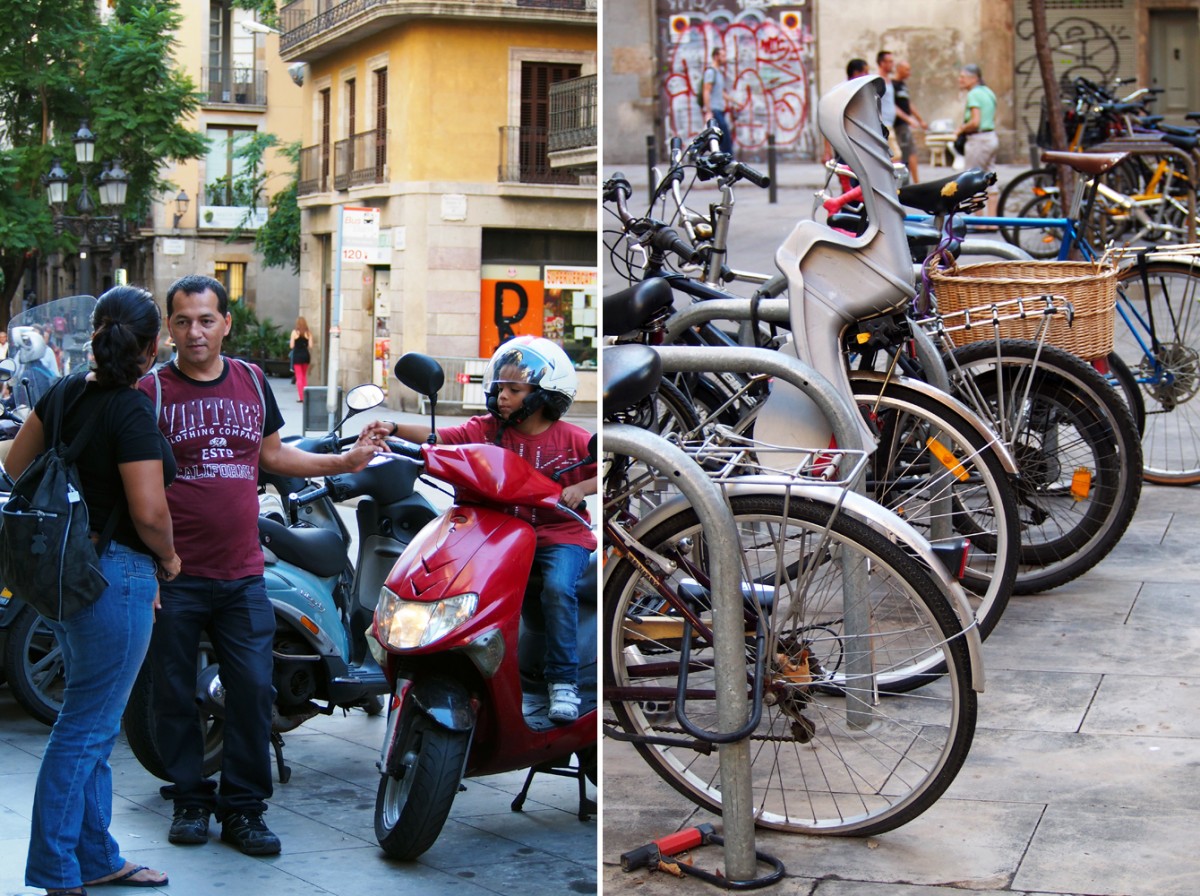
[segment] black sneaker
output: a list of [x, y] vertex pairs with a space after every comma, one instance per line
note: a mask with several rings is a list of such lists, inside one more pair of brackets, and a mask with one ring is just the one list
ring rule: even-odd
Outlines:
[[206, 809], [198, 807], [181, 807], [175, 809], [173, 818], [168, 837], [170, 843], [180, 845], [193, 845], [208, 843], [209, 813]]
[[224, 819], [222, 825], [221, 840], [235, 845], [243, 853], [249, 855], [274, 855], [281, 852], [281, 841], [267, 827], [263, 821], [261, 813], [233, 813]]

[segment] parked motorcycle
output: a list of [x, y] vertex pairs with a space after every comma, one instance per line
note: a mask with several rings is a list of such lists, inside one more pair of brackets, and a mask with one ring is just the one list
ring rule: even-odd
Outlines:
[[[368, 648], [366, 632], [387, 571], [417, 531], [437, 514], [415, 488], [419, 467], [415, 463], [387, 458], [372, 463], [360, 472], [327, 476], [323, 484], [262, 472], [259, 485], [277, 492], [283, 511], [259, 516], [259, 536], [264, 550], [266, 590], [277, 617], [274, 648], [272, 741], [281, 784], [287, 782], [291, 774], [282, 757], [283, 734], [319, 714], [332, 714], [336, 709], [361, 708], [373, 714], [382, 710], [378, 695], [388, 692], [390, 686]], [[209, 644], [202, 642], [198, 666], [196, 700], [205, 728], [205, 775], [219, 770], [223, 740], [224, 694], [218, 662]], [[126, 735], [133, 753], [148, 771], [165, 780], [165, 771], [155, 738], [152, 667], [147, 661], [137, 679], [124, 716]], [[306, 451], [332, 453], [355, 441], [355, 436], [340, 437], [341, 426], [353, 415], [377, 406], [384, 399], [381, 388], [369, 384], [356, 387], [346, 395], [348, 411], [329, 434], [318, 439], [290, 439], [291, 443]], [[352, 537], [334, 503], [357, 498], [357, 561], [349, 563]]]
[[[22, 421], [43, 392], [58, 378], [88, 363], [92, 312], [97, 300], [90, 296], [72, 296], [37, 305], [13, 317], [8, 325], [9, 357], [0, 362], [0, 383], [5, 394], [0, 399], [0, 459], [2, 463]], [[52, 726], [62, 705], [65, 682], [63, 662], [56, 636], [40, 615], [5, 589], [0, 589], [0, 663], [15, 699], [35, 719]], [[11, 484], [6, 474], [0, 477], [0, 502], [6, 500]]]
[[[375, 810], [376, 838], [389, 856], [410, 861], [428, 849], [439, 836], [462, 778], [532, 768], [513, 809], [520, 810], [535, 772], [569, 775], [579, 781], [581, 819], [592, 809], [583, 780], [596, 781], [596, 603], [595, 553], [579, 587], [580, 718], [558, 726], [549, 720], [546, 684], [539, 676], [544, 640], [539, 597], [540, 583], [530, 579], [536, 538], [532, 526], [510, 514], [514, 505], [565, 509], [558, 502], [563, 488], [511, 451], [492, 445], [445, 446], [389, 441], [398, 463], [421, 462], [424, 475], [456, 487], [457, 501], [416, 535], [386, 578], [375, 614], [372, 649], [393, 687]], [[434, 404], [445, 375], [434, 359], [410, 352], [396, 363], [396, 377]]]

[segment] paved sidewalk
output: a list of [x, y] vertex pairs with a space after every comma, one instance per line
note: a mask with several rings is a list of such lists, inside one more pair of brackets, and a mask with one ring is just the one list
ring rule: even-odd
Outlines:
[[[523, 771], [469, 780], [455, 799], [451, 817], [436, 844], [415, 863], [388, 861], [374, 838], [373, 809], [379, 777], [375, 767], [386, 724], [386, 717], [338, 713], [314, 719], [285, 736], [284, 758], [293, 770], [289, 784], [277, 785], [265, 820], [284, 842], [281, 856], [251, 859], [219, 841], [219, 826], [214, 824], [211, 843], [200, 847], [176, 847], [166, 842], [172, 806], [158, 795], [159, 782], [140, 767], [121, 737], [113, 753], [114, 820], [110, 828], [128, 859], [168, 871], [172, 885], [155, 889], [103, 888], [117, 893], [158, 892], [192, 896], [226, 893], [232, 896], [358, 896], [395, 893], [407, 896], [484, 896], [516, 893], [543, 896], [596, 892], [597, 822], [577, 820], [576, 782], [559, 777], [538, 776], [522, 813], [512, 813], [509, 805], [525, 780]], [[44, 891], [22, 886], [34, 784], [48, 729], [25, 714], [5, 687], [0, 685], [0, 895], [31, 896]], [[287, 380], [271, 379], [286, 421], [284, 434], [300, 431], [300, 406]], [[380, 418], [419, 420], [416, 416], [380, 410]], [[347, 433], [370, 418], [369, 414], [351, 421]]]
[[[1100, 894], [1116, 896], [1194, 896], [1200, 889], [1195, 833], [1200, 829], [1197, 769], [1200, 765], [1200, 565], [1200, 490], [1145, 486], [1134, 523], [1111, 555], [1082, 579], [1041, 596], [1014, 597], [984, 650], [987, 690], [980, 696], [977, 732], [968, 759], [950, 789], [933, 808], [903, 828], [871, 839], [838, 839], [760, 832], [756, 847], [783, 860], [789, 876], [776, 890], [810, 896], [933, 896], [969, 890], [1030, 894]], [[622, 873], [619, 853], [681, 828], [719, 820], [695, 808], [654, 776], [629, 746], [604, 741], [603, 892], [634, 892], [648, 896], [703, 891], [703, 885], [648, 872]], [[709, 847], [696, 853], [694, 860], [709, 871], [724, 864], [720, 847]]]

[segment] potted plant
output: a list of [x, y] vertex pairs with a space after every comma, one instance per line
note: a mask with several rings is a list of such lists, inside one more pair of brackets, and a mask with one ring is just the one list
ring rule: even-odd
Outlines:
[[230, 304], [232, 322], [230, 334], [226, 339], [224, 349], [226, 354], [244, 359], [261, 367], [268, 376], [287, 377], [291, 374], [289, 355], [288, 335], [276, 324], [269, 320], [259, 320], [254, 309], [241, 300]]

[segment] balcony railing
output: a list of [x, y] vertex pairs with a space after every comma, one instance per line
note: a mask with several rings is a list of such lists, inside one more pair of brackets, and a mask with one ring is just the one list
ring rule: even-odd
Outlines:
[[579, 175], [568, 170], [551, 168], [547, 157], [548, 145], [548, 128], [504, 126], [500, 129], [500, 153], [499, 182], [517, 183], [579, 185]]
[[[280, 12], [281, 29], [280, 50], [284, 54], [300, 44], [324, 32], [350, 21], [363, 14], [380, 7], [389, 7], [398, 14], [424, 15], [437, 14], [436, 4], [427, 2], [416, 3], [410, 0], [298, 0], [285, 4]], [[493, 10], [499, 13], [505, 9], [516, 10], [536, 10], [597, 13], [597, 0], [475, 0], [473, 4], [449, 3], [448, 8], [470, 6], [474, 16]], [[570, 15], [569, 20], [573, 21], [578, 18]]]
[[549, 86], [549, 116], [548, 147], [549, 153], [597, 146], [597, 75], [588, 76], [562, 81]]
[[298, 184], [298, 195], [304, 195], [328, 191], [330, 184], [329, 157], [328, 146], [318, 145], [303, 147], [300, 153], [300, 174]]
[[350, 138], [337, 141], [332, 147], [313, 146], [302, 148], [300, 155], [300, 176], [298, 184], [298, 194], [305, 195], [331, 190], [345, 190], [351, 187], [385, 182], [387, 178], [387, 153], [388, 131], [371, 130], [354, 135]]
[[334, 142], [334, 176], [333, 185], [335, 190], [343, 191], [349, 189], [351, 178], [351, 140], [345, 139]]
[[247, 105], [262, 106], [267, 105], [267, 72], [249, 67], [231, 67], [216, 68], [202, 68], [202, 85], [206, 92], [204, 103], [209, 104]]
[[350, 180], [351, 186], [385, 182], [386, 178], [386, 168], [388, 131], [373, 130], [353, 135]]

